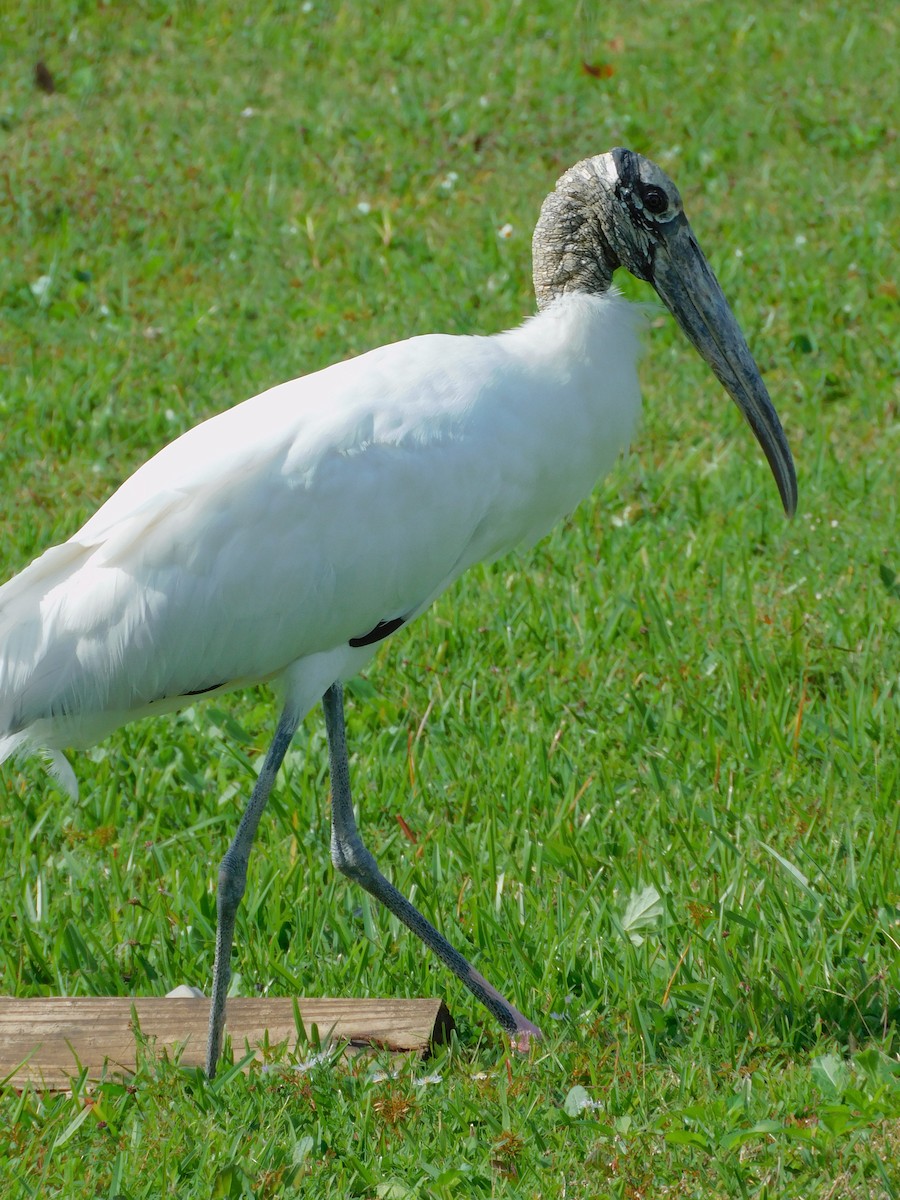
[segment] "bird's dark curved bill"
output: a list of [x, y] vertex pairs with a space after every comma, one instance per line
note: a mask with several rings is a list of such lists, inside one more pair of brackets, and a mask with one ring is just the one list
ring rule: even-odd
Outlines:
[[779, 419], [746, 341], [715, 276], [695, 239], [686, 218], [680, 216], [658, 244], [653, 266], [651, 282], [694, 346], [709, 364], [748, 422], [770, 465], [787, 515], [793, 515], [797, 505], [797, 482], [793, 458]]

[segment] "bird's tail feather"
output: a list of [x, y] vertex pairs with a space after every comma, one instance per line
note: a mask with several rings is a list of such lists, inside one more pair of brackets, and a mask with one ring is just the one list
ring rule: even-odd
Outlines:
[[30, 743], [27, 733], [22, 732], [0, 737], [0, 764], [11, 758], [28, 755], [35, 755], [40, 758], [51, 776], [65, 793], [75, 801], [78, 797], [78, 784], [74, 770], [66, 758], [60, 751], [41, 747]]
[[76, 775], [69, 761], [61, 751], [51, 750], [41, 750], [39, 754], [51, 776], [73, 801], [78, 799], [78, 784]]
[[23, 710], [23, 699], [46, 668], [38, 651], [41, 638], [41, 601], [54, 586], [66, 578], [85, 556], [85, 548], [73, 541], [51, 548], [0, 589], [0, 763], [13, 756], [38, 755], [44, 760], [51, 774], [69, 795], [77, 797], [77, 783], [71, 766], [59, 750], [42, 746], [41, 733], [31, 728], [27, 701]]

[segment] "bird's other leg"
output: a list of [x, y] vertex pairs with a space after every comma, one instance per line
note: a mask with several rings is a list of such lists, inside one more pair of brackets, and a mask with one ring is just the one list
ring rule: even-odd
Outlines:
[[217, 926], [212, 993], [206, 1059], [206, 1072], [210, 1079], [214, 1077], [222, 1046], [227, 991], [230, 977], [230, 962], [236, 914], [245, 889], [248, 860], [260, 818], [268, 800], [275, 777], [300, 721], [300, 711], [289, 703], [282, 713], [272, 742], [235, 835], [220, 865], [217, 896]]
[[332, 793], [332, 859], [337, 868], [356, 882], [383, 904], [422, 940], [457, 976], [497, 1019], [510, 1036], [516, 1049], [526, 1050], [531, 1039], [541, 1037], [541, 1031], [515, 1008], [474, 969], [471, 965], [381, 873], [372, 855], [362, 843], [354, 817], [351, 795], [341, 683], [335, 683], [323, 696], [329, 752]]

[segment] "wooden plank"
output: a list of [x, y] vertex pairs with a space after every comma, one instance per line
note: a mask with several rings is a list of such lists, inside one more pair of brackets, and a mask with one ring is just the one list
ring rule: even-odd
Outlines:
[[[91, 1079], [132, 1073], [136, 1066], [135, 1016], [142, 1037], [150, 1053], [175, 1055], [183, 1065], [203, 1066], [209, 1007], [209, 999], [88, 997], [18, 999], [0, 996], [0, 1080], [19, 1087], [31, 1082], [46, 1090], [68, 1089], [72, 1077], [85, 1067]], [[296, 1002], [307, 1037], [316, 1025], [321, 1040], [426, 1054], [432, 1045], [445, 1041], [454, 1023], [441, 999], [408, 999], [300, 998]], [[230, 1036], [235, 1057], [243, 1055], [248, 1048], [258, 1050], [267, 1037], [270, 1048], [285, 1042], [292, 1052], [298, 1039], [292, 998], [232, 998], [227, 1003], [226, 1035]]]

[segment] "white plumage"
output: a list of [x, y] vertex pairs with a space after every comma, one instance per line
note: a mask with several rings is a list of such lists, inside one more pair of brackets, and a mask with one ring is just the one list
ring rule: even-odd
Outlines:
[[466, 567], [542, 536], [580, 501], [630, 441], [640, 407], [636, 369], [640, 315], [611, 289], [612, 274], [620, 264], [652, 284], [745, 415], [770, 462], [787, 512], [796, 505], [796, 476], [787, 442], [744, 338], [686, 220], [677, 189], [657, 166], [620, 148], [571, 167], [544, 202], [533, 242], [535, 287], [540, 312], [520, 328], [491, 337], [421, 337], [391, 345], [263, 393], [189, 431], [141, 467], [70, 541], [48, 551], [0, 590], [0, 762], [16, 751], [46, 753], [62, 782], [74, 791], [75, 777], [61, 750], [95, 741], [128, 720], [176, 708], [190, 698], [267, 680], [282, 683], [284, 705], [278, 728], [219, 874], [217, 936], [206, 1065], [212, 1075], [221, 1050], [236, 912], [244, 890], [250, 849], [277, 770], [302, 717], [322, 696], [332, 778], [332, 857], [336, 866], [369, 890], [436, 952], [521, 1046], [540, 1033], [383, 876], [358, 835], [351, 799], [341, 683], [364, 667], [382, 638], [418, 616]]
[[128, 720], [178, 707], [192, 693], [281, 678], [306, 712], [332, 681], [356, 674], [378, 647], [347, 645], [383, 621], [416, 616], [467, 567], [542, 536], [585, 495], [628, 443], [639, 411], [636, 331], [641, 311], [610, 294], [564, 296], [518, 329], [492, 337], [425, 336], [390, 345], [269, 390], [191, 429], [143, 465], [65, 545], [51, 549], [0, 590], [0, 729], [15, 728], [0, 740], [0, 759], [18, 747], [51, 750], [91, 744]]

